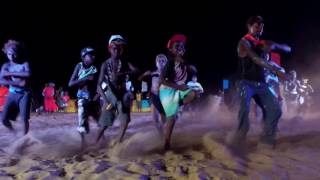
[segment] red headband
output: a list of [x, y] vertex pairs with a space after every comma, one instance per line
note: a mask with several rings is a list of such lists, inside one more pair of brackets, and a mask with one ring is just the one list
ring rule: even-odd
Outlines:
[[186, 36], [182, 34], [176, 34], [172, 36], [170, 40], [169, 40], [167, 44], [167, 48], [170, 49], [175, 42], [180, 41], [184, 43], [186, 43]]

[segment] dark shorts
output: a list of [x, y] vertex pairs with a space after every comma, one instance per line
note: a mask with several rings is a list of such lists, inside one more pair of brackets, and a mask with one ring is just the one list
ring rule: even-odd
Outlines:
[[84, 99], [78, 99], [78, 109], [79, 111], [82, 110], [82, 112], [80, 112], [82, 119], [83, 117], [86, 121], [87, 120], [89, 116], [90, 116], [96, 120], [96, 122], [99, 118], [100, 114], [100, 103], [99, 101], [95, 101]]
[[104, 105], [102, 108], [99, 120], [99, 125], [102, 127], [107, 127], [112, 126], [116, 118], [117, 118], [123, 122], [129, 123], [130, 121], [130, 114], [131, 98], [129, 93], [127, 93], [123, 95], [122, 101], [117, 101], [117, 103], [116, 107], [110, 108], [106, 108]]

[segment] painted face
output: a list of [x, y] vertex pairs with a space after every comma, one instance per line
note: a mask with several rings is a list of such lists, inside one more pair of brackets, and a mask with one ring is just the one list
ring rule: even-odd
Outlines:
[[185, 47], [185, 43], [184, 43], [180, 41], [176, 41], [178, 42], [174, 42], [173, 47], [172, 45], [171, 52], [176, 56], [182, 56], [184, 55], [186, 50]]
[[18, 54], [17, 50], [12, 48], [8, 48], [6, 51], [6, 55], [9, 60], [14, 62], [17, 61], [18, 55]]
[[166, 56], [162, 55], [160, 55], [156, 57], [156, 65], [158, 69], [163, 69], [166, 63], [167, 63], [167, 59]]
[[90, 54], [86, 54], [83, 58], [83, 63], [87, 66], [88, 66], [92, 65], [95, 59], [95, 55], [88, 53]]
[[123, 46], [121, 45], [119, 45], [112, 43], [109, 45], [109, 51], [112, 57], [118, 58], [121, 57], [121, 56], [123, 52]]
[[197, 82], [197, 77], [195, 76], [193, 76], [192, 79], [193, 82]]
[[295, 80], [297, 76], [297, 75], [296, 71], [291, 71], [290, 74], [293, 80]]
[[263, 32], [264, 24], [262, 23], [254, 23], [254, 24], [250, 26], [251, 25], [248, 25], [249, 33], [254, 35], [255, 36], [261, 36]]

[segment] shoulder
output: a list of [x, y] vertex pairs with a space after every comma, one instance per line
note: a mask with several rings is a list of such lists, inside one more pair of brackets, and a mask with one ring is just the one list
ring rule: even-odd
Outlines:
[[7, 62], [3, 64], [2, 67], [3, 68], [7, 68], [11, 65], [9, 64], [11, 63]]
[[238, 45], [238, 46], [242, 46], [251, 47], [251, 45], [249, 41], [250, 40], [248, 40], [244, 37], [243, 37], [239, 40]]
[[24, 61], [21, 65], [25, 66], [29, 66], [29, 61]]
[[109, 58], [105, 60], [104, 63], [108, 63], [111, 62], [111, 59]]
[[160, 70], [155, 70], [151, 72], [151, 75], [159, 75], [161, 73]]
[[75, 68], [78, 69], [82, 67], [84, 65], [82, 64], [84, 63], [80, 62], [76, 64]]
[[74, 69], [78, 70], [81, 69], [82, 65], [81, 61], [80, 63], [77, 63]]
[[105, 67], [108, 63], [108, 59], [102, 62], [100, 67]]

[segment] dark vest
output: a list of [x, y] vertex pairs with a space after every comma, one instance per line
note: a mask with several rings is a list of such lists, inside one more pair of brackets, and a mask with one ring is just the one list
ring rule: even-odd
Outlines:
[[[265, 72], [264, 68], [256, 64], [252, 59], [248, 57], [244, 57], [244, 58], [239, 57], [239, 67], [240, 79], [245, 80], [247, 80], [259, 82], [265, 82]], [[261, 50], [260, 45], [258, 40], [255, 40], [251, 38], [246, 35], [246, 36], [242, 38], [248, 41], [246, 42], [249, 42], [251, 48], [256, 54], [262, 58], [265, 58], [265, 53]]]

